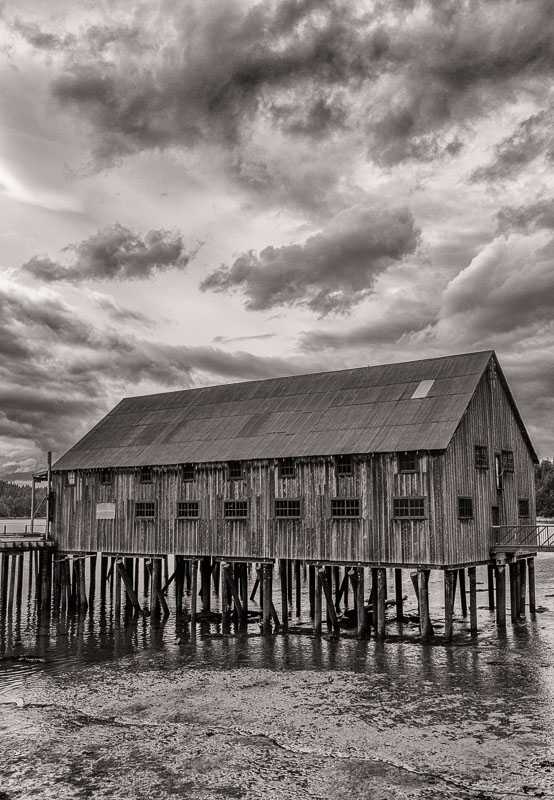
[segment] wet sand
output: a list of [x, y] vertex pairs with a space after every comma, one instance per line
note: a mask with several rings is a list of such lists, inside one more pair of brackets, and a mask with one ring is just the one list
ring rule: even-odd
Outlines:
[[[218, 639], [209, 643], [218, 667], [207, 669], [189, 659], [191, 643], [185, 649], [176, 644], [171, 653], [146, 653], [43, 678], [39, 687], [25, 691], [23, 707], [11, 701], [1, 707], [0, 734], [2, 753], [0, 798], [11, 798], [212, 798], [446, 798], [554, 797], [554, 725], [552, 695], [549, 704], [525, 666], [525, 646], [501, 652], [503, 685], [498, 682], [497, 642], [483, 642], [479, 652], [467, 646], [446, 648], [330, 641], [310, 642], [327, 664], [339, 647], [341, 663], [351, 658], [358, 671], [297, 669], [296, 645], [279, 636], [268, 642], [252, 636], [246, 642]], [[272, 662], [274, 668], [225, 667], [226, 651], [231, 665], [236, 658], [235, 648], [245, 648], [240, 657]], [[541, 667], [552, 679], [552, 660]]]

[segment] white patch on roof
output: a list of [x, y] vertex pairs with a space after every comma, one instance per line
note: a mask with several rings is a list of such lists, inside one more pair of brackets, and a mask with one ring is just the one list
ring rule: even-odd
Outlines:
[[425, 398], [428, 394], [430, 390], [434, 383], [434, 378], [429, 380], [421, 380], [413, 394], [411, 399]]

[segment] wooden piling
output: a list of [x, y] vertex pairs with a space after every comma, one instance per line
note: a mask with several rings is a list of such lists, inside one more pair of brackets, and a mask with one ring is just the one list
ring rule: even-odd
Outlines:
[[134, 588], [132, 579], [127, 570], [126, 564], [128, 560], [118, 559], [117, 562], [117, 568], [121, 576], [126, 592], [128, 598], [131, 604], [137, 613], [142, 613], [142, 609], [139, 602]]
[[84, 614], [88, 607], [88, 601], [86, 587], [86, 561], [84, 557], [80, 557], [77, 562], [78, 593], [79, 612]]
[[386, 572], [385, 568], [378, 568], [376, 572], [377, 581], [376, 590], [376, 638], [382, 641], [385, 637], [386, 605]]
[[[245, 613], [237, 587], [237, 582], [235, 578], [236, 572], [230, 564], [225, 564], [225, 570], [223, 562], [221, 566], [229, 593], [225, 592], [227, 596], [226, 602], [229, 607], [229, 596], [232, 598], [237, 616], [241, 624], [243, 624], [247, 621]], [[235, 567], [242, 566], [240, 565], [235, 565]]]
[[1, 562], [0, 594], [0, 603], [3, 614], [5, 613], [7, 608], [8, 582], [9, 580], [9, 554], [6, 552], [0, 554]]
[[210, 585], [211, 565], [210, 557], [203, 557], [200, 563], [201, 583], [202, 605], [204, 615], [209, 614], [211, 610], [211, 589]]
[[496, 564], [495, 569], [496, 599], [496, 623], [498, 627], [506, 627], [506, 586], [505, 565], [501, 564]]
[[340, 566], [333, 566], [333, 584], [335, 599], [335, 610], [338, 615], [340, 612], [340, 599], [342, 594], [341, 591]]
[[15, 591], [16, 569], [16, 559], [15, 554], [11, 554], [10, 559], [10, 578], [8, 599], [7, 608], [8, 615], [11, 615], [13, 611], [13, 607]]
[[371, 568], [371, 586], [370, 599], [372, 611], [371, 612], [371, 625], [375, 631], [377, 624], [377, 568]]
[[282, 619], [281, 619], [283, 631], [288, 631], [288, 567], [286, 559], [279, 559], [279, 566], [280, 584], [281, 592], [281, 611]]
[[301, 565], [300, 560], [296, 559], [294, 562], [294, 574], [295, 596], [295, 617], [298, 619], [301, 615]]
[[511, 619], [512, 623], [517, 621], [519, 610], [518, 584], [518, 579], [517, 577], [519, 573], [516, 562], [511, 562], [509, 565], [510, 587], [510, 603]]
[[365, 606], [364, 568], [359, 566], [356, 570], [356, 585], [355, 589], [357, 620], [357, 634], [359, 638], [365, 638], [368, 632], [367, 623], [367, 616]]
[[395, 576], [395, 598], [397, 613], [397, 618], [400, 623], [403, 619], [403, 605], [402, 582], [402, 568], [395, 568], [394, 572]]
[[106, 589], [108, 566], [108, 561], [107, 557], [103, 554], [101, 554], [100, 563], [100, 597], [101, 603], [105, 603], [106, 597]]
[[461, 611], [463, 617], [467, 616], [467, 600], [466, 589], [465, 572], [465, 568], [460, 568], [458, 572], [459, 578], [459, 591], [460, 595]]
[[229, 577], [228, 573], [230, 568], [226, 562], [221, 562], [219, 571], [221, 584], [219, 595], [220, 596], [221, 614], [221, 618], [222, 626], [224, 630], [228, 629], [230, 618], [230, 612], [229, 595], [227, 589], [227, 584]]
[[310, 619], [314, 620], [315, 608], [315, 566], [310, 564], [308, 568], [309, 595], [309, 611]]
[[191, 562], [190, 578], [191, 576], [190, 613], [191, 633], [196, 623], [197, 611], [197, 604], [198, 588], [197, 584], [198, 574], [198, 561], [194, 558]]
[[470, 630], [472, 634], [477, 633], [477, 578], [476, 567], [469, 567], [468, 572], [469, 582]]
[[244, 621], [248, 622], [248, 603], [249, 599], [248, 586], [248, 567], [246, 563], [237, 565], [239, 566], [239, 573], [240, 597], [244, 615]]
[[490, 564], [487, 567], [488, 591], [488, 598], [489, 610], [495, 610], [495, 595], [494, 578], [495, 570], [494, 565]]
[[337, 631], [339, 627], [338, 620], [333, 599], [332, 587], [329, 580], [329, 573], [327, 568], [320, 567], [318, 571], [318, 577], [325, 596], [328, 618], [332, 627]]
[[445, 615], [444, 640], [446, 642], [451, 642], [453, 637], [453, 621], [454, 599], [454, 590], [455, 570], [444, 570], [444, 577]]
[[16, 591], [16, 604], [18, 609], [21, 609], [22, 603], [23, 576], [24, 564], [24, 553], [20, 553], [18, 556], [17, 584]]
[[421, 636], [424, 641], [432, 637], [434, 633], [430, 618], [429, 607], [429, 602], [428, 585], [430, 574], [430, 570], [423, 570], [418, 570], [419, 615], [419, 620]]
[[529, 610], [531, 614], [536, 614], [536, 600], [535, 579], [535, 575], [534, 558], [527, 558], [528, 573], [529, 595]]
[[52, 555], [49, 550], [41, 550], [40, 553], [40, 608], [44, 610], [49, 610], [51, 601], [51, 575]]
[[183, 604], [184, 584], [185, 568], [183, 555], [175, 555], [175, 611], [177, 616], [181, 616], [183, 612]]
[[272, 605], [272, 593], [271, 589], [272, 583], [272, 565], [268, 563], [264, 563], [262, 569], [263, 596], [262, 601], [262, 628], [263, 634], [267, 634], [271, 633]]
[[[325, 571], [325, 575], [328, 586], [332, 596], [332, 590], [333, 570], [332, 566], [328, 565], [324, 567]], [[326, 622], [328, 626], [333, 626], [333, 621], [327, 600], [326, 601], [325, 605], [326, 613]], [[323, 589], [323, 583], [322, 586]]]
[[88, 602], [90, 607], [94, 606], [94, 601], [96, 589], [96, 576], [97, 554], [93, 553], [90, 557], [89, 562], [89, 585]]
[[526, 569], [527, 565], [526, 559], [522, 559], [518, 562], [520, 590], [519, 597], [519, 613], [521, 617], [525, 617], [526, 611], [527, 571]]
[[313, 609], [314, 631], [314, 635], [321, 635], [322, 629], [322, 585], [319, 576], [319, 571], [314, 568], [314, 594]]

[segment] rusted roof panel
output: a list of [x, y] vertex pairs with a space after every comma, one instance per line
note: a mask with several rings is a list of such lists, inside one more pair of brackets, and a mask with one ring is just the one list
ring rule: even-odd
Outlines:
[[[55, 469], [122, 467], [200, 462], [408, 450], [446, 449], [493, 353], [487, 351], [434, 359], [184, 390], [124, 399], [78, 443], [55, 464]], [[411, 397], [423, 380], [434, 381], [427, 396], [415, 399]]]

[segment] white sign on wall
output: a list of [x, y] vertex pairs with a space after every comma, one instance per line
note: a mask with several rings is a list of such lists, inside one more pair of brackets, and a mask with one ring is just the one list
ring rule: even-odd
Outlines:
[[96, 503], [96, 520], [107, 519], [115, 519], [115, 503]]

